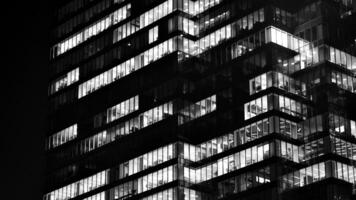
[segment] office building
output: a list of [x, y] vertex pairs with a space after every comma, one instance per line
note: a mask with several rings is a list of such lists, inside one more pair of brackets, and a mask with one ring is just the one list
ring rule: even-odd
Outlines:
[[356, 191], [356, 43], [355, 2], [351, 0], [109, 0], [64, 0], [57, 3], [53, 18], [53, 25], [50, 55], [50, 65], [48, 133], [46, 139], [46, 179], [44, 200], [112, 200], [119, 199], [172, 200], [239, 199], [243, 200], [298, 199], [354, 199]]

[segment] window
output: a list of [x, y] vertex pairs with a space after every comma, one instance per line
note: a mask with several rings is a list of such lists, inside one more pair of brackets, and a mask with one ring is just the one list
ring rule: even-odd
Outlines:
[[261, 114], [265, 112], [267, 112], [267, 96], [266, 96], [259, 98], [255, 100], [249, 102], [244, 105], [245, 120], [253, 117], [257, 115]]
[[250, 90], [250, 94], [252, 94], [257, 93], [270, 87], [279, 87], [279, 88], [284, 90], [295, 94], [302, 95], [304, 94], [304, 90], [305, 84], [295, 80], [279, 72], [270, 71], [254, 78], [249, 80]]
[[351, 135], [354, 137], [356, 137], [356, 122], [352, 120], [350, 120], [351, 131]]
[[49, 137], [46, 142], [46, 149], [48, 150], [59, 146], [76, 138], [78, 134], [77, 129], [77, 124], [75, 124], [62, 130], [50, 136]]
[[52, 82], [49, 89], [49, 93], [52, 94], [53, 94], [58, 91], [78, 81], [79, 79], [79, 68], [77, 68], [73, 70], [64, 75]]
[[110, 108], [107, 109], [106, 119], [106, 123], [109, 123], [132, 112], [138, 109], [139, 102], [137, 101], [139, 100], [138, 96], [135, 96]]
[[[127, 4], [105, 17], [101, 19], [68, 38], [57, 44], [52, 48], [52, 58], [53, 58], [64, 53], [69, 50], [77, 46], [83, 42], [107, 29], [108, 27], [116, 24], [130, 15], [130, 12], [126, 12], [131, 9], [131, 4]], [[122, 13], [124, 16], [118, 15]], [[103, 24], [107, 23], [107, 25], [106, 26]], [[110, 19], [114, 19], [113, 21]]]
[[[117, 28], [114, 32], [114, 43], [119, 41], [123, 39], [141, 29], [149, 25], [165, 16], [173, 11], [173, 1], [171, 0], [167, 0], [167, 1], [161, 4], [142, 14], [138, 17], [123, 25]], [[127, 33], [126, 31], [127, 28]]]
[[[124, 62], [106, 71], [79, 85], [78, 94], [78, 98], [81, 98], [105, 86], [110, 84], [123, 77], [147, 65], [151, 62], [155, 61], [160, 58], [176, 50], [176, 49], [172, 47], [175, 40], [175, 38], [171, 38], [166, 41], [159, 44]], [[152, 56], [153, 52], [158, 52], [158, 48], [162, 50], [159, 54]], [[99, 81], [104, 79], [107, 81]], [[167, 51], [163, 51], [164, 48]], [[142, 63], [142, 57], [144, 58]]]
[[216, 95], [214, 95], [197, 102], [184, 107], [183, 109], [178, 112], [182, 115], [179, 115], [179, 123], [180, 125], [188, 122], [195, 119], [212, 112], [216, 110]]
[[[108, 182], [108, 174], [109, 170], [105, 170], [84, 179], [82, 179], [76, 182], [63, 187], [49, 193], [44, 196], [47, 196], [47, 200], [55, 199], [62, 200], [73, 198], [80, 195], [93, 190], [97, 188], [107, 184]], [[70, 192], [65, 192], [67, 191], [72, 191]]]
[[299, 170], [293, 172], [282, 176], [281, 181], [282, 179], [283, 190], [290, 189], [296, 187], [302, 187], [309, 184], [319, 181], [325, 178], [326, 168], [327, 167], [324, 166], [332, 164], [328, 161], [326, 162], [318, 163]]
[[150, 29], [149, 32], [149, 43], [151, 43], [157, 40], [158, 36], [158, 26], [154, 26], [156, 27]]

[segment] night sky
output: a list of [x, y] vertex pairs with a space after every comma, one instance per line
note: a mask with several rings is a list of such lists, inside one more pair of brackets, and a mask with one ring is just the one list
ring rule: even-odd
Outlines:
[[2, 8], [2, 14], [5, 14], [1, 21], [2, 43], [2, 49], [3, 61], [1, 65], [2, 70], [1, 75], [3, 84], [2, 85], [5, 90], [1, 95], [3, 101], [2, 105], [6, 112], [2, 116], [2, 124], [6, 126], [1, 132], [1, 143], [0, 147], [2, 156], [1, 161], [1, 185], [6, 187], [1, 187], [1, 199], [26, 199], [30, 200], [41, 199], [42, 195], [44, 161], [43, 156], [44, 132], [46, 128], [46, 108], [48, 57], [48, 43], [50, 18], [48, 17], [50, 13], [50, 2], [56, 0], [38, 0], [34, 1], [10, 1], [14, 5], [6, 5], [4, 1]]

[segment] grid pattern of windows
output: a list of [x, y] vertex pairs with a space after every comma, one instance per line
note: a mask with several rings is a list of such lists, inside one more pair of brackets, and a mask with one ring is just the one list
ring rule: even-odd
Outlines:
[[112, 107], [107, 109], [107, 116], [106, 123], [109, 123], [113, 121], [130, 113], [139, 109], [139, 98], [140, 97], [136, 96], [132, 98], [131, 98]]
[[[88, 192], [109, 183], [109, 173], [116, 171], [116, 175], [115, 180], [122, 179], [126, 177], [160, 164], [176, 157], [176, 144], [169, 144], [125, 162], [118, 165], [116, 169], [108, 169], [86, 178], [49, 193], [44, 196], [44, 200], [62, 200], [72, 198]], [[142, 177], [136, 180], [130, 181], [120, 185], [110, 190], [111, 199], [117, 199], [119, 195], [125, 199], [131, 195], [146, 191], [175, 180], [176, 174], [176, 166], [170, 166]], [[88, 200], [103, 200], [102, 193], [88, 197]]]
[[50, 136], [49, 137], [47, 140], [46, 149], [52, 149], [61, 145], [76, 138], [77, 136], [77, 124], [75, 124], [62, 130]]
[[351, 165], [345, 164], [340, 162], [332, 161], [333, 169], [334, 169], [333, 174], [334, 177], [345, 181], [347, 182], [354, 183], [352, 184], [356, 183], [356, 167], [355, 167]]
[[218, 182], [218, 197], [221, 198], [237, 193], [242, 192], [251, 188], [259, 186], [263, 184], [270, 183], [271, 181], [271, 170], [269, 166], [263, 168], [257, 169], [256, 170], [241, 174], [223, 181]]
[[136, 96], [126, 100], [116, 105], [109, 108], [104, 112], [95, 115], [93, 120], [95, 129], [96, 128], [102, 126], [102, 125], [110, 123], [135, 111], [139, 110], [139, 97], [137, 94]]
[[[267, 3], [247, 0], [236, 1], [214, 0], [143, 0], [139, 2], [123, 0], [75, 0], [58, 11], [54, 38], [57, 42], [51, 49], [51, 59], [54, 67], [48, 93], [55, 106], [72, 103], [80, 109], [90, 105], [110, 103], [93, 116], [87, 116], [90, 112], [80, 111], [71, 118], [79, 122], [48, 137], [46, 141], [46, 150], [52, 149], [66, 143], [55, 151], [49, 151], [49, 186], [43, 200], [65, 200], [69, 199], [102, 200], [134, 199], [155, 200], [192, 200], [230, 198], [231, 194], [243, 193], [241, 198], [257, 198], [262, 195], [281, 195], [286, 190], [304, 186], [332, 177], [356, 184], [356, 169], [353, 165], [325, 159], [336, 158], [340, 161], [347, 163], [356, 161], [356, 145], [352, 142], [356, 137], [356, 122], [345, 118], [353, 116], [348, 113], [338, 115], [330, 113], [338, 101], [346, 98], [356, 91], [356, 79], [352, 74], [356, 69], [356, 56], [323, 44], [333, 35], [348, 35], [337, 30], [333, 33], [326, 33], [330, 27], [321, 16], [329, 12], [327, 5], [332, 2], [319, 2], [306, 4], [291, 13]], [[55, 130], [67, 121], [57, 122], [78, 109], [65, 109], [51, 113], [51, 129]], [[343, 96], [319, 105], [324, 95], [323, 91], [316, 91], [318, 82]], [[338, 17], [348, 9], [342, 7], [331, 13]], [[108, 87], [96, 96], [85, 97], [104, 87]], [[113, 90], [127, 87], [133, 90], [121, 93]], [[121, 102], [111, 102], [112, 95], [123, 95], [117, 97]], [[291, 34], [281, 29], [294, 29], [299, 34]], [[202, 192], [207, 184], [214, 192]], [[117, 152], [118, 149], [129, 149], [133, 152]], [[252, 194], [262, 186], [262, 193]], [[78, 128], [84, 132], [77, 137]], [[347, 8], [351, 0], [344, 0]], [[317, 10], [319, 4], [325, 11]], [[336, 44], [339, 48], [353, 50]], [[160, 137], [168, 137], [161, 140], [156, 140]], [[140, 155], [134, 152], [139, 149]], [[345, 90], [340, 90], [333, 84]]]
[[[101, 88], [129, 74], [170, 53], [178, 49], [173, 39], [171, 39], [146, 51], [107, 71], [83, 83], [79, 87], [78, 94], [79, 98], [80, 98]], [[224, 40], [235, 36], [236, 34], [235, 30], [239, 30], [238, 25], [243, 22], [238, 21], [223, 27], [212, 33], [202, 38], [195, 42], [182, 37], [183, 46], [181, 50], [186, 53], [193, 55], [200, 54], [210, 48], [215, 46]], [[125, 30], [120, 30], [120, 26], [115, 33], [120, 40], [129, 35], [130, 35], [134, 29], [134, 33], [139, 28], [125, 28]], [[254, 23], [261, 22], [261, 20], [264, 20], [264, 17], [260, 17], [250, 23]], [[264, 9], [261, 9], [256, 12], [264, 16]], [[172, 4], [171, 0], [162, 4], [162, 6], [168, 4], [168, 5]], [[236, 29], [231, 29], [232, 26]], [[126, 31], [131, 31], [127, 34]], [[123, 25], [121, 28], [127, 26]], [[254, 15], [254, 13], [249, 15]]]
[[334, 161], [327, 161], [325, 162], [318, 163], [284, 175], [281, 178], [281, 190], [287, 190], [293, 188], [300, 187], [331, 177], [337, 178], [351, 183], [356, 183], [356, 168], [353, 166]]
[[[264, 97], [258, 98], [247, 103], [245, 103], [244, 108], [245, 117], [244, 115], [245, 120], [252, 118], [258, 115], [266, 112], [273, 109], [273, 100], [271, 97], [273, 96], [267, 96], [265, 95]], [[270, 97], [269, 99], [267, 98]], [[269, 106], [268, 104], [269, 102]]]
[[249, 119], [266, 112], [274, 109], [291, 115], [294, 116], [305, 118], [307, 117], [308, 110], [306, 105], [295, 100], [281, 95], [270, 94], [256, 99], [244, 104], [244, 106], [245, 120]]
[[292, 50], [301, 50], [299, 49], [305, 47], [310, 44], [309, 42], [301, 38], [297, 37], [292, 34], [286, 32], [282, 30], [271, 26], [266, 28], [266, 34], [267, 38], [266, 42], [272, 42], [282, 46], [288, 48]]
[[310, 159], [315, 158], [324, 154], [326, 150], [324, 144], [324, 138], [321, 138], [301, 145], [299, 146], [282, 141], [277, 140], [279, 141], [276, 142], [277, 146], [277, 150], [278, 156], [292, 161], [297, 163], [306, 161]]
[[92, 24], [84, 29], [73, 35], [61, 42], [55, 45], [52, 49], [52, 58], [62, 54], [75, 47], [92, 37], [99, 34], [100, 33], [112, 26], [116, 24], [130, 16], [130, 14], [131, 4], [128, 4], [123, 7], [119, 9], [105, 17]]
[[154, 194], [140, 199], [141, 200], [174, 200], [178, 199], [176, 197], [177, 191], [176, 193], [176, 188], [171, 188], [167, 190], [164, 190], [160, 192]]
[[63, 200], [70, 199], [88, 192], [105, 185], [108, 183], [108, 174], [109, 170], [105, 170], [98, 173], [94, 175], [81, 180], [56, 190], [49, 193], [44, 196], [44, 200]]
[[356, 78], [352, 76], [348, 75], [345, 74], [340, 72], [334, 71], [332, 71], [331, 74], [331, 78], [330, 82], [337, 85], [339, 87], [343, 89], [347, 90], [351, 92], [356, 93]]
[[80, 154], [83, 154], [91, 151], [114, 141], [122, 137], [130, 134], [139, 130], [162, 120], [172, 115], [173, 115], [173, 102], [169, 102], [162, 105], [158, 106], [140, 114], [139, 115], [128, 120], [124, 122], [118, 124], [94, 135], [81, 141], [79, 145], [80, 146], [79, 150]]
[[178, 9], [189, 14], [193, 15], [197, 15], [212, 7], [213, 7], [221, 3], [223, 1], [221, 0], [195, 0], [197, 1], [189, 0], [181, 0], [178, 5]]
[[166, 16], [172, 12], [173, 12], [173, 0], [168, 0], [163, 3], [149, 10], [142, 14], [138, 17], [134, 19], [129, 22], [124, 24], [116, 29], [114, 31], [113, 43], [115, 43], [131, 35], [149, 25]]
[[323, 140], [327, 138], [320, 138], [322, 139], [314, 140], [312, 141], [307, 143], [300, 146], [300, 151], [302, 152], [298, 153], [303, 156], [301, 159], [301, 161], [306, 161], [310, 159], [318, 157], [322, 155], [326, 152], [326, 142]]
[[301, 187], [324, 179], [330, 177], [330, 174], [326, 174], [327, 170], [326, 165], [330, 165], [330, 161], [326, 161], [328, 162], [323, 162], [312, 165], [282, 176], [281, 181], [281, 190], [285, 190], [297, 187]]
[[325, 124], [323, 127], [323, 120], [321, 115], [318, 115], [303, 121], [299, 123], [297, 129], [301, 131], [299, 132], [298, 130], [297, 134], [299, 137], [299, 135], [305, 138], [307, 138], [311, 135], [315, 133], [320, 132], [325, 130]]
[[[324, 44], [317, 47], [315, 47], [311, 44], [305, 44], [304, 42], [299, 43], [305, 45], [293, 50], [299, 51], [299, 54], [287, 60], [282, 61], [276, 64], [288, 70], [288, 73], [292, 73], [303, 69], [308, 67], [312, 67], [313, 65], [324, 61], [328, 61], [349, 70], [356, 70], [356, 57], [337, 49]], [[296, 46], [294, 45], [288, 45], [283, 47], [291, 48], [288, 46]], [[289, 39], [289, 33], [288, 36]]]
[[200, 200], [204, 199], [204, 193], [191, 189], [187, 188], [183, 187], [185, 188], [178, 188], [180, 189], [180, 193], [182, 193], [183, 199], [184, 200]]
[[250, 95], [253, 94], [257, 93], [271, 87], [277, 87], [286, 91], [299, 95], [306, 96], [306, 84], [292, 78], [279, 72], [267, 72], [252, 79], [251, 78], [249, 82], [250, 88]]
[[141, 177], [137, 179], [121, 184], [111, 189], [110, 190], [110, 200], [119, 199], [125, 199], [133, 196], [134, 195], [153, 189], [160, 186], [173, 181], [176, 180], [177, 172], [177, 167], [178, 166], [174, 165], [159, 170], [157, 171]]
[[183, 158], [194, 162], [202, 160], [230, 149], [235, 146], [234, 141], [233, 134], [227, 134], [202, 143], [198, 145], [193, 145], [185, 143], [183, 145], [184, 150], [183, 154]]
[[219, 44], [223, 41], [228, 39], [236, 37], [242, 30], [249, 30], [253, 28], [255, 24], [260, 23], [264, 21], [264, 7], [244, 17], [213, 32], [201, 38], [195, 42], [187, 40], [185, 43], [191, 43], [183, 46], [187, 49], [183, 51], [193, 55], [198, 55], [211, 48]]
[[[251, 141], [264, 136], [268, 134], [273, 133], [273, 129], [274, 125], [273, 121], [273, 117], [271, 117], [261, 120], [260, 120], [244, 127], [238, 129], [234, 131], [234, 132], [236, 139], [237, 144], [244, 144]], [[283, 133], [282, 130], [281, 133]]]
[[103, 73], [98, 75], [91, 79], [79, 85], [78, 95], [80, 99], [81, 98], [105, 86], [110, 84], [123, 77], [138, 70], [143, 67], [155, 61], [178, 49], [174, 42], [175, 38], [172, 38], [148, 50], [126, 61]]
[[156, 26], [152, 28], [149, 30], [149, 44], [157, 40], [158, 38], [158, 26]]
[[188, 122], [195, 119], [205, 115], [216, 110], [216, 95], [213, 95], [209, 97], [197, 102], [183, 108], [179, 113], [179, 123], [180, 125]]
[[351, 143], [346, 141], [345, 140], [330, 136], [331, 143], [332, 147], [332, 152], [349, 159], [352, 160], [356, 160], [356, 144]]
[[181, 30], [186, 33], [191, 35], [196, 36], [198, 33], [197, 26], [196, 22], [185, 17], [179, 16], [178, 17], [178, 29]]
[[88, 197], [82, 200], [105, 200], [105, 192], [100, 192], [102, 193], [98, 193], [92, 196]]
[[[291, 138], [298, 139], [302, 139], [309, 136], [311, 134], [325, 130], [322, 121], [322, 114], [297, 123], [280, 117], [275, 116], [260, 120], [244, 127], [234, 130], [233, 133], [229, 133], [207, 141], [197, 145], [193, 145], [185, 143], [183, 144], [184, 154], [183, 158], [195, 162], [202, 160], [223, 152], [239, 145], [247, 143], [272, 133], [279, 133]], [[322, 154], [324, 153], [324, 140], [320, 139], [298, 146], [287, 143], [283, 141], [277, 141], [277, 146], [281, 153], [278, 155], [296, 162], [304, 161]]]
[[292, 16], [294, 15], [284, 10], [277, 7], [272, 7], [273, 17], [273, 21], [278, 22], [276, 23], [280, 23], [287, 26], [290, 27], [294, 21], [292, 20], [294, 20]]
[[299, 102], [290, 98], [279, 95], [278, 97], [279, 107], [278, 109], [283, 112], [284, 112], [293, 116], [304, 117], [308, 116], [306, 114], [307, 112], [306, 105]]
[[255, 34], [248, 37], [246, 37], [235, 42], [231, 44], [231, 59], [234, 59], [239, 57], [245, 54], [266, 43], [267, 36], [264, 34], [266, 33], [265, 30], [261, 30], [263, 31], [256, 32]]
[[79, 68], [77, 68], [69, 72], [63, 76], [62, 76], [58, 78], [50, 84], [49, 93], [49, 94], [53, 94], [58, 91], [78, 81], [79, 79]]
[[277, 140], [276, 142], [277, 154], [281, 157], [292, 161], [298, 163], [300, 158], [302, 159], [303, 157], [302, 150], [301, 152], [297, 145], [292, 144], [284, 141]]
[[[201, 38], [195, 43], [193, 45], [189, 45], [189, 46], [190, 47], [195, 46], [199, 47], [198, 48], [198, 51], [194, 51], [197, 53], [191, 52], [193, 53], [189, 53], [193, 55], [199, 54], [217, 45], [223, 41], [232, 37], [232, 33], [231, 26], [230, 24], [228, 25], [223, 27]], [[186, 44], [187, 48], [188, 46]], [[184, 51], [187, 52], [189, 51]]]
[[301, 24], [316, 17], [320, 15], [320, 9], [321, 3], [320, 1], [316, 1], [318, 2], [311, 3], [307, 5], [301, 9], [297, 12], [295, 14], [296, 17], [295, 18], [298, 24]]
[[60, 7], [56, 13], [57, 19], [60, 20], [65, 17], [75, 12], [83, 7], [92, 1], [94, 0], [73, 0]]
[[[88, 21], [93, 19], [99, 15], [97, 14], [99, 14], [115, 5], [116, 3], [120, 3], [124, 1], [125, 0], [120, 0], [120, 2], [116, 0], [103, 0], [98, 2], [89, 8], [87, 8], [84, 12], [80, 12], [74, 16], [62, 23], [54, 30], [54, 34], [56, 38], [62, 37], [63, 36], [74, 30], [76, 28], [84, 23], [88, 22]], [[94, 1], [92, 0], [86, 0], [89, 1]]]
[[199, 21], [198, 31], [201, 33], [209, 29], [210, 28], [214, 27], [224, 21], [230, 18], [230, 14], [231, 15], [229, 10], [228, 10], [221, 13], [216, 15], [217, 16], [210, 16], [209, 14], [205, 15], [205, 17], [204, 18], [200, 18]]
[[171, 144], [166, 146], [165, 146], [145, 154], [136, 158], [130, 160], [119, 165], [119, 179], [126, 178], [124, 177], [130, 176], [139, 172], [158, 165], [174, 158], [176, 154], [175, 153], [176, 151], [175, 144]]
[[338, 49], [331, 47], [325, 46], [326, 55], [328, 60], [329, 61], [336, 64], [341, 66], [346, 69], [353, 70], [355, 70], [356, 68], [356, 57], [342, 51]]
[[274, 143], [272, 142], [266, 142], [255, 146], [238, 152], [222, 158], [217, 160], [212, 163], [206, 165], [195, 169], [187, 168], [189, 167], [184, 167], [183, 174], [184, 180], [191, 183], [198, 183], [203, 182], [222, 175], [227, 173], [253, 164], [269, 158], [274, 155], [273, 147]]

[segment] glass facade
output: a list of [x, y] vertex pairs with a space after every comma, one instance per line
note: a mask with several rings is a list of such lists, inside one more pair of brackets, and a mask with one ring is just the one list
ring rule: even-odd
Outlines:
[[307, 117], [308, 113], [308, 106], [295, 100], [288, 97], [282, 96], [283, 95], [269, 94], [271, 95], [266, 95], [256, 99], [244, 104], [245, 118], [245, 120], [249, 119], [266, 112], [272, 110], [278, 110], [294, 116], [300, 117], [305, 119]]
[[49, 94], [53, 94], [58, 91], [67, 87], [71, 85], [79, 80], [79, 68], [77, 68], [69, 72], [65, 75], [56, 79], [57, 80], [53, 81], [52, 82], [49, 89]]
[[354, 34], [348, 30], [352, 16], [356, 13], [351, 0], [270, 2], [258, 0], [68, 0], [55, 6], [50, 47], [50, 79], [48, 88], [49, 108], [46, 142], [46, 172], [43, 200], [112, 200], [135, 199], [151, 200], [276, 199], [315, 199], [315, 193], [322, 199], [354, 199], [351, 189], [356, 183], [356, 123], [354, 102], [356, 87], [356, 64]]
[[164, 168], [155, 172], [141, 177], [117, 186], [114, 188], [110, 189], [111, 198], [108, 199], [110, 199], [127, 198], [136, 194], [140, 194], [141, 193], [155, 188], [168, 183], [171, 182], [176, 179], [176, 166], [169, 166], [171, 167]]
[[123, 7], [119, 9], [107, 16], [99, 20], [85, 28], [79, 32], [73, 35], [61, 42], [55, 45], [52, 49], [52, 57], [54, 57], [60, 55], [77, 46], [92, 37], [102, 32], [112, 26], [118, 23], [126, 18], [130, 16], [130, 14], [131, 4], [128, 4]]
[[257, 93], [271, 87], [277, 87], [291, 93], [303, 96], [306, 96], [306, 84], [289, 77], [287, 75], [277, 72], [268, 72], [249, 80], [251, 81], [249, 82], [250, 88], [250, 95]]
[[236, 170], [246, 167], [253, 164], [264, 160], [274, 156], [274, 142], [266, 142], [265, 143], [243, 150], [231, 155], [222, 158], [217, 160], [212, 163], [193, 169], [188, 167], [184, 167], [183, 174], [183, 180], [188, 182], [197, 184], [198, 183], [204, 182], [223, 175]]
[[327, 162], [318, 163], [310, 166], [306, 168], [303, 168], [286, 175], [282, 176], [282, 182], [281, 184], [282, 190], [285, 190], [296, 187], [302, 187], [309, 184], [322, 180], [331, 176], [329, 167], [330, 167], [330, 161], [325, 161]]
[[155, 22], [169, 14], [173, 11], [173, 0], [168, 0], [161, 4], [140, 15], [140, 16], [121, 26], [116, 29], [113, 34], [114, 34], [113, 41], [114, 43], [119, 41], [131, 35], [149, 25]]
[[78, 144], [79, 150], [79, 154], [83, 154], [91, 151], [121, 138], [122, 137], [133, 133], [162, 120], [172, 115], [173, 115], [173, 111], [172, 102], [167, 103], [149, 110], [143, 113], [139, 114], [139, 115], [128, 120], [115, 125], [101, 132], [83, 140]]
[[77, 124], [75, 124], [62, 130], [48, 137], [47, 141], [46, 142], [46, 149], [51, 149], [61, 145], [76, 138], [77, 136]]
[[195, 119], [205, 115], [216, 110], [216, 95], [214, 95], [209, 97], [190, 105], [182, 109], [179, 113], [180, 118], [179, 119], [179, 124], [183, 124], [187, 122]]
[[355, 172], [356, 168], [354, 166], [335, 161], [327, 161], [319, 163], [310, 166], [293, 172], [289, 174], [284, 175], [282, 178], [282, 182], [281, 186], [282, 190], [286, 190], [297, 187], [302, 187], [309, 184], [322, 180], [326, 178], [332, 177], [352, 183], [356, 182], [355, 181]]
[[69, 199], [91, 191], [104, 185], [108, 183], [108, 170], [105, 170], [94, 175], [81, 180], [66, 186], [58, 189], [49, 193], [44, 196], [44, 199], [49, 200], [53, 199], [60, 200]]
[[159, 59], [172, 52], [177, 50], [177, 46], [173, 45], [175, 38], [172, 38], [144, 52], [139, 55], [132, 58], [97, 76], [81, 84], [80, 84], [78, 92], [78, 97], [81, 98], [101, 88], [102, 87], [112, 83], [121, 78], [143, 67], [144, 67], [150, 63], [155, 61]]
[[270, 170], [271, 170], [269, 166], [266, 167], [245, 173], [239, 175], [220, 182], [218, 182], [219, 198], [221, 198], [226, 197], [235, 193], [237, 193], [245, 191], [251, 188], [253, 188], [259, 186], [263, 184], [266, 184], [271, 182], [271, 174]]

